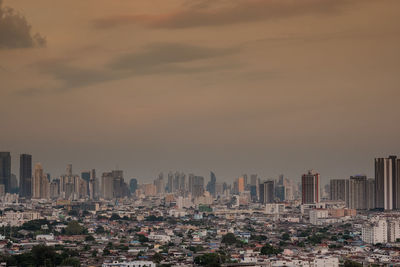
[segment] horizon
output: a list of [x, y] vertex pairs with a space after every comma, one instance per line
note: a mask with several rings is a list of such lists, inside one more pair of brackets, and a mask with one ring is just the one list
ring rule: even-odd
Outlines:
[[[0, 95], [2, 102], [0, 106], [0, 151], [10, 151], [13, 155], [28, 151], [36, 162], [42, 162], [46, 171], [54, 175], [62, 173], [67, 162], [72, 162], [76, 171], [85, 169], [112, 170], [117, 164], [127, 177], [152, 179], [163, 170], [179, 170], [206, 175], [209, 170], [214, 170], [222, 180], [231, 180], [243, 173], [256, 173], [263, 177], [276, 177], [282, 173], [292, 179], [298, 179], [302, 173], [311, 168], [317, 169], [325, 183], [332, 178], [346, 178], [355, 173], [365, 173], [369, 178], [374, 175], [373, 158], [400, 153], [400, 126], [398, 122], [400, 91], [400, 61], [399, 1], [322, 0], [262, 0], [212, 1], [206, 0], [136, 1], [114, 0], [60, 1], [0, 0]], [[18, 168], [13, 157], [13, 172]]]

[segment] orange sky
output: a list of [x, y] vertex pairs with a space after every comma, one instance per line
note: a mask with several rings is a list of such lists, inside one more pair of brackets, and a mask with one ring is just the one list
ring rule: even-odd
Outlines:
[[[67, 163], [73, 163], [75, 172], [91, 168], [97, 168], [99, 173], [118, 167], [125, 170], [125, 178], [153, 179], [160, 171], [179, 170], [206, 175], [213, 169], [221, 180], [230, 180], [244, 173], [258, 173], [263, 178], [276, 177], [281, 172], [296, 180], [309, 168], [317, 169], [323, 178], [344, 178], [359, 173], [373, 174], [373, 157], [400, 154], [399, 92], [400, 72], [400, 1], [394, 0], [167, 0], [84, 0], [1, 0], [3, 15], [0, 19], [0, 150], [11, 151], [14, 157], [13, 168], [17, 173], [19, 153], [31, 153], [35, 162], [39, 161], [54, 177], [63, 173]], [[10, 15], [4, 14], [8, 6], [16, 10]]]

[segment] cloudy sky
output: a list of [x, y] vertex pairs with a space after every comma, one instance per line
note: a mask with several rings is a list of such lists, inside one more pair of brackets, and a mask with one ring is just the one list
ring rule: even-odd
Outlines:
[[244, 173], [257, 173], [263, 178], [270, 178], [282, 173], [298, 181], [302, 173], [311, 168], [318, 170], [324, 181], [364, 173], [373, 178], [373, 157], [400, 154], [400, 0], [145, 0], [0, 0], [0, 150], [13, 152], [13, 171], [18, 172], [18, 154], [31, 153], [35, 162], [40, 162], [53, 177], [63, 174], [67, 163], [73, 163], [75, 173], [94, 167], [99, 173], [116, 168], [125, 170], [125, 178], [137, 177], [143, 181], [151, 181], [160, 171], [179, 170], [207, 176], [212, 169], [219, 179], [229, 181]]

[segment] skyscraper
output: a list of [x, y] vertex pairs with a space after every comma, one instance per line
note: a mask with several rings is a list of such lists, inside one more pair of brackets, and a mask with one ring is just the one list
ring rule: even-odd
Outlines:
[[34, 173], [32, 181], [32, 198], [39, 199], [49, 199], [50, 195], [50, 184], [44, 172], [41, 164], [37, 163], [36, 165], [35, 163]]
[[3, 184], [4, 186], [5, 193], [9, 193], [10, 191], [11, 171], [11, 156], [10, 152], [0, 152], [0, 184]]
[[273, 180], [269, 180], [267, 181], [266, 181], [261, 184], [260, 185], [260, 192], [259, 194], [260, 198], [260, 202], [264, 204], [271, 203], [275, 202], [274, 201], [274, 195], [275, 191], [274, 186], [274, 182]]
[[194, 176], [193, 179], [193, 188], [192, 195], [194, 198], [198, 197], [203, 196], [204, 192], [204, 177], [200, 176]]
[[303, 174], [302, 177], [302, 184], [301, 182], [302, 190], [302, 203], [305, 204], [309, 204], [318, 203], [319, 201], [319, 186], [320, 174], [313, 170], [309, 170], [307, 174]]
[[337, 201], [346, 201], [346, 184], [347, 180], [345, 179], [331, 179], [330, 182], [330, 200]]
[[133, 178], [132, 178], [129, 183], [130, 190], [131, 194], [135, 193], [136, 189], [137, 191], [138, 184], [137, 179]]
[[380, 209], [389, 210], [396, 209], [400, 209], [400, 175], [399, 168], [400, 160], [395, 156], [389, 156], [389, 158], [376, 158], [375, 161], [375, 207]]
[[210, 174], [210, 180], [208, 184], [207, 185], [207, 190], [214, 198], [216, 195], [216, 177], [214, 173], [214, 172], [211, 171]]
[[368, 200], [367, 191], [367, 177], [362, 175], [358, 175], [356, 176], [351, 176], [348, 183], [349, 190], [348, 191], [348, 207], [352, 209], [363, 210], [369, 209], [368, 208], [367, 198]]

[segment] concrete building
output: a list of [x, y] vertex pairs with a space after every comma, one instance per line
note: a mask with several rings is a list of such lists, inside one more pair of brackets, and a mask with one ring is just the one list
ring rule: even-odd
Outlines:
[[260, 202], [264, 204], [271, 203], [275, 202], [274, 201], [275, 195], [274, 182], [273, 180], [269, 180], [264, 182], [260, 185], [260, 194], [259, 192], [260, 198]]
[[389, 156], [389, 158], [376, 158], [375, 161], [375, 207], [381, 209], [387, 210], [400, 209], [400, 173], [399, 168], [400, 160], [395, 156]]
[[387, 221], [383, 219], [378, 220], [378, 221], [366, 224], [362, 227], [362, 239], [365, 243], [374, 244], [380, 243], [385, 244], [388, 240]]
[[0, 184], [4, 185], [5, 194], [10, 192], [11, 172], [11, 156], [10, 152], [0, 152]]
[[319, 188], [320, 174], [313, 170], [311, 170], [307, 172], [309, 173], [303, 175], [302, 178], [302, 204], [307, 204], [318, 203], [320, 198], [319, 193]]
[[330, 182], [330, 200], [337, 201], [346, 201], [346, 192], [348, 188], [346, 185], [347, 181], [346, 179], [331, 179]]

